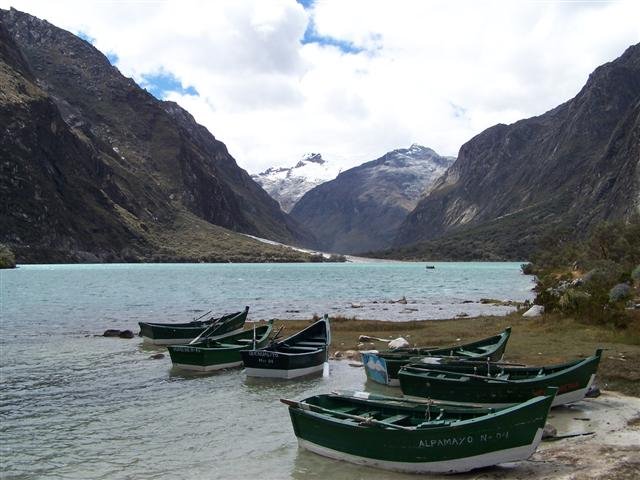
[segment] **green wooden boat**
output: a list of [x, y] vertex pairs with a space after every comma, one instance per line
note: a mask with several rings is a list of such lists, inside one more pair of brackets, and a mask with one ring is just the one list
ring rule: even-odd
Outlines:
[[595, 354], [587, 358], [557, 365], [538, 367], [525, 367], [475, 362], [465, 365], [461, 362], [440, 364], [410, 364], [400, 369], [399, 378], [403, 394], [409, 397], [418, 397], [457, 403], [487, 406], [503, 406], [523, 402], [544, 392], [546, 387], [558, 387], [558, 393], [553, 402], [553, 406], [576, 402], [583, 399], [594, 380], [601, 356], [602, 350], [598, 349]]
[[[193, 321], [185, 323], [161, 323], [139, 322], [140, 332], [144, 342], [155, 345], [160, 345], [185, 344], [190, 342], [199, 337], [207, 336], [215, 338], [232, 333], [238, 333], [242, 330], [248, 314], [249, 308], [248, 306], [242, 311], [228, 314], [218, 318], [214, 317], [204, 320], [197, 319]], [[204, 317], [211, 312], [207, 312]]]
[[500, 334], [470, 343], [443, 347], [403, 348], [378, 352], [374, 351], [361, 353], [362, 359], [368, 379], [378, 383], [394, 386], [399, 386], [398, 373], [401, 367], [417, 359], [417, 357], [436, 357], [453, 356], [461, 358], [480, 358], [495, 361], [501, 359], [504, 353], [506, 345], [511, 333], [512, 328], [508, 327]]
[[288, 405], [293, 428], [300, 447], [331, 458], [389, 470], [414, 473], [448, 473], [463, 472], [500, 463], [524, 460], [534, 453], [541, 439], [544, 426], [556, 389], [550, 388], [541, 395], [515, 406], [497, 410], [481, 408], [449, 406], [374, 398], [363, 394], [361, 398], [333, 394], [312, 396], [301, 402], [280, 400]]
[[234, 333], [213, 339], [208, 337], [200, 341], [185, 345], [168, 346], [169, 353], [174, 367], [179, 369], [205, 372], [234, 367], [242, 365], [241, 351], [253, 348], [261, 348], [267, 345], [274, 323], [271, 321], [266, 325], [250, 330], [245, 330], [239, 333]]

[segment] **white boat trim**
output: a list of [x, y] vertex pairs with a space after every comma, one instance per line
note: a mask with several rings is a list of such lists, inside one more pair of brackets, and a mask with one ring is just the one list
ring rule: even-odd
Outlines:
[[184, 370], [206, 372], [218, 370], [228, 368], [238, 367], [242, 365], [242, 360], [238, 361], [221, 364], [207, 365], [198, 365], [178, 363], [173, 363], [173, 367]]
[[487, 453], [470, 457], [442, 461], [426, 462], [400, 462], [381, 460], [354, 455], [324, 447], [298, 437], [298, 442], [300, 447], [323, 456], [338, 460], [394, 471], [412, 473], [458, 473], [498, 464], [525, 460], [533, 454], [541, 441], [543, 430], [539, 428], [536, 433], [531, 444]]
[[322, 372], [324, 368], [324, 362], [319, 365], [315, 366], [289, 370], [285, 369], [254, 368], [248, 367], [245, 370], [247, 376], [255, 377], [274, 378], [290, 379], [318, 372]]
[[[169, 338], [153, 339], [147, 336], [143, 336], [143, 342], [148, 344], [160, 346], [173, 345], [186, 345], [197, 337], [175, 339], [173, 338]], [[230, 335], [240, 333], [245, 330], [242, 326], [241, 328], [216, 336], [206, 337], [214, 340]]]

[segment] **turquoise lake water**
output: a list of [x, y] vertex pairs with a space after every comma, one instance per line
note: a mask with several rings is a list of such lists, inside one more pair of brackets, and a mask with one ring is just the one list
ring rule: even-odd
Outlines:
[[[139, 337], [129, 340], [98, 337], [106, 328], [137, 329], [138, 320], [186, 321], [210, 309], [220, 313], [251, 307], [249, 319], [284, 318], [310, 318], [313, 313], [390, 320], [424, 320], [453, 317], [459, 314], [504, 313], [509, 309], [477, 304], [480, 297], [520, 301], [531, 297], [532, 278], [521, 274], [517, 263], [435, 263], [435, 270], [426, 270], [424, 264], [373, 262], [340, 264], [106, 265], [25, 266], [0, 272], [0, 469], [2, 479], [101, 478], [161, 479], [176, 478], [406, 478], [330, 460], [298, 450], [286, 409], [277, 399], [284, 397], [298, 399], [339, 388], [395, 392], [366, 383], [363, 369], [350, 367], [347, 362], [331, 362], [330, 376], [286, 382], [249, 380], [240, 368], [207, 375], [184, 375], [172, 370], [169, 357], [153, 361], [150, 356], [165, 349], [143, 347]], [[470, 339], [484, 336], [487, 332], [474, 332], [470, 327]], [[408, 304], [387, 303], [405, 296]]]

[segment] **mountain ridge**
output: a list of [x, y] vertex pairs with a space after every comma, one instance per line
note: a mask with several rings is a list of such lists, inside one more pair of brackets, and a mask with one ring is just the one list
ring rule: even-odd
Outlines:
[[[618, 59], [598, 67], [590, 76], [585, 85], [575, 97], [541, 115], [521, 120], [510, 125], [498, 124], [478, 134], [462, 146], [457, 160], [408, 216], [401, 226], [394, 242], [397, 247], [418, 252], [417, 242], [428, 242], [423, 251], [437, 251], [437, 244], [448, 243], [446, 237], [453, 235], [459, 238], [467, 231], [482, 229], [483, 248], [500, 258], [525, 258], [534, 250], [544, 231], [554, 228], [572, 227], [581, 235], [600, 221], [629, 218], [638, 212], [640, 184], [638, 135], [640, 122], [640, 44], [629, 47]], [[492, 237], [506, 237], [497, 242], [490, 241]]]
[[[10, 204], [5, 203], [1, 220], [3, 234], [0, 240], [14, 247], [21, 261], [47, 260], [47, 251], [52, 258], [73, 261], [89, 258], [98, 261], [118, 259], [185, 257], [206, 258], [225, 258], [224, 250], [235, 256], [233, 243], [221, 248], [229, 234], [219, 227], [293, 244], [313, 244], [313, 238], [292, 219], [237, 164], [224, 145], [175, 103], [159, 101], [120, 73], [101, 52], [85, 41], [40, 19], [12, 10], [0, 10], [1, 46], [4, 91], [0, 119], [6, 133], [3, 137], [3, 178], [0, 187]], [[248, 258], [250, 246], [259, 244], [236, 236], [237, 243], [245, 249], [241, 257]], [[208, 232], [201, 249], [192, 246], [189, 241], [204, 232]]]

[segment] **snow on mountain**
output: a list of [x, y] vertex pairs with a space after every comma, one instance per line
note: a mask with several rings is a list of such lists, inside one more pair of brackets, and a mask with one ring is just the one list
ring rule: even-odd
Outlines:
[[308, 191], [320, 184], [333, 179], [340, 173], [340, 169], [336, 166], [329, 165], [319, 153], [307, 153], [294, 167], [272, 167], [256, 175], [252, 175], [253, 179], [263, 187], [271, 197], [278, 201], [285, 212], [290, 212], [297, 201]]

